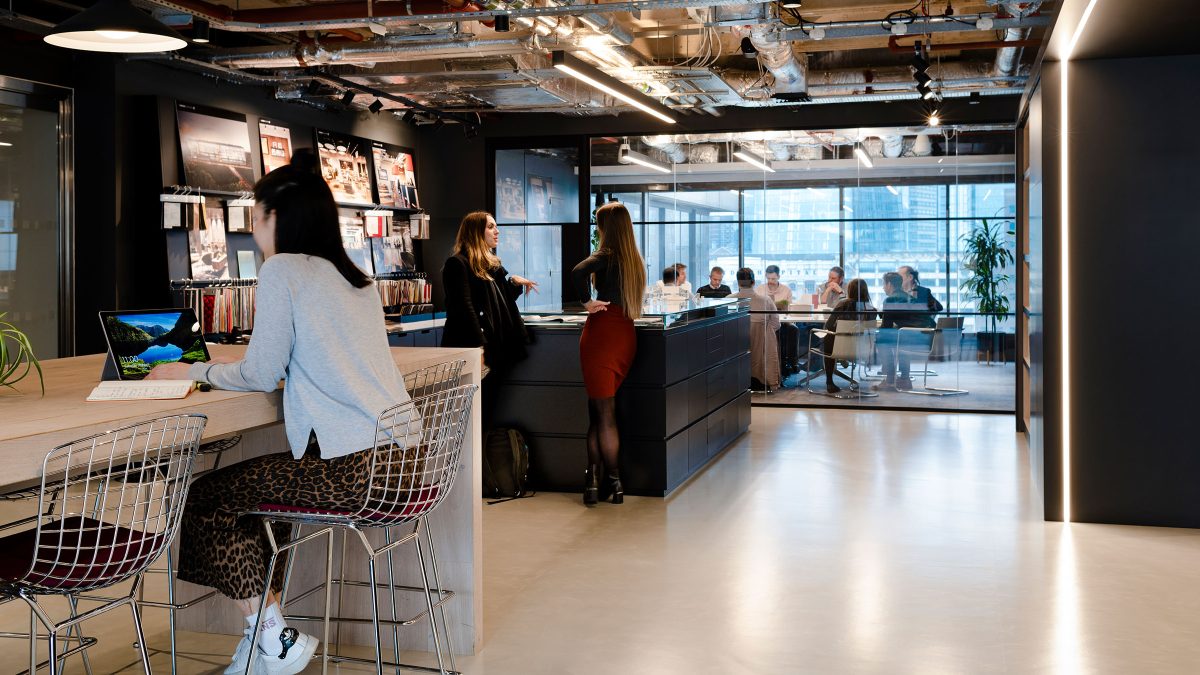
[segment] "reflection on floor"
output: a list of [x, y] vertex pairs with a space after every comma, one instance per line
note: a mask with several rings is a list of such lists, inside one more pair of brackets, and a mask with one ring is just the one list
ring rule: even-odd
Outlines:
[[[582, 507], [576, 494], [547, 494], [484, 508], [485, 630], [481, 652], [457, 663], [469, 675], [563, 674], [787, 674], [1193, 673], [1200, 670], [1200, 613], [1194, 589], [1200, 588], [1200, 531], [1044, 523], [1027, 450], [1014, 433], [1011, 416], [925, 413], [755, 408], [752, 431], [671, 499], [629, 498], [623, 506]], [[95, 673], [136, 673], [127, 612], [88, 627], [103, 640], [92, 656]], [[236, 642], [233, 637], [184, 634], [182, 673], [220, 673]], [[20, 669], [24, 645], [0, 642], [0, 671]], [[1, 611], [3, 629], [21, 628], [29, 614], [11, 603]], [[151, 644], [166, 643], [162, 612], [147, 611]], [[364, 673], [374, 669], [344, 666], [329, 672]], [[154, 659], [156, 672], [169, 672], [165, 656]], [[76, 659], [68, 671], [83, 672]]]
[[[811, 383], [815, 393], [810, 393], [798, 374], [790, 376], [781, 388], [769, 394], [757, 394], [752, 397], [753, 405], [808, 406], [851, 408], [915, 408], [937, 410], [959, 410], [1001, 412], [1013, 412], [1015, 408], [1015, 367], [1013, 363], [977, 363], [972, 360], [953, 363], [935, 363], [930, 365], [930, 370], [939, 374], [928, 378], [928, 386], [934, 387], [965, 389], [968, 394], [949, 396], [926, 396], [894, 391], [881, 391], [877, 397], [840, 399], [824, 395], [825, 383], [823, 375]], [[845, 380], [835, 377], [835, 384], [842, 388], [844, 394], [852, 394]], [[872, 392], [872, 386], [881, 381], [876, 377], [867, 378], [865, 391]], [[924, 378], [920, 375], [913, 375], [914, 389], [920, 389]], [[873, 367], [869, 372], [873, 375], [880, 371]], [[914, 364], [914, 370], [922, 366]]]

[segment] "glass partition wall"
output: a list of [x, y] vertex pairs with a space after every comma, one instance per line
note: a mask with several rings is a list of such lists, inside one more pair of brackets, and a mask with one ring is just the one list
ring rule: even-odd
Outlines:
[[[992, 285], [981, 283], [974, 253], [983, 244], [1014, 253], [1015, 190], [1012, 130], [1001, 128], [917, 128], [611, 138], [593, 138], [591, 150], [591, 209], [616, 199], [629, 207], [652, 285], [675, 263], [683, 264], [693, 292], [708, 282], [712, 267], [724, 269], [724, 282], [737, 292], [736, 270], [751, 268], [761, 295], [769, 268], [791, 299], [756, 310], [752, 339], [763, 342], [755, 366], [756, 404], [1013, 411], [1015, 402], [1013, 322], [1015, 263], [991, 271]], [[834, 335], [826, 352], [823, 330], [832, 310], [816, 297], [835, 266], [844, 269], [844, 283], [861, 278], [876, 313], [845, 341]], [[922, 292], [911, 285], [885, 293], [886, 273], [915, 270]], [[940, 311], [897, 304], [902, 296], [937, 299]], [[825, 353], [832, 354], [835, 392], [826, 388]], [[893, 363], [893, 387], [887, 387], [886, 364]], [[783, 297], [777, 288], [769, 292], [775, 301]], [[981, 287], [992, 288], [991, 296], [980, 296]], [[899, 376], [906, 363], [909, 379]]]

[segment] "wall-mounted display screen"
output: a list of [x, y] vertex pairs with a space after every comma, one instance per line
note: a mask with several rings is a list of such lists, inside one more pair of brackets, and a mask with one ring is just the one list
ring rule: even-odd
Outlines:
[[417, 192], [414, 155], [409, 149], [376, 141], [372, 143], [372, 150], [378, 199], [377, 203], [383, 206], [416, 209], [420, 207]]
[[368, 205], [374, 203], [370, 170], [369, 149], [368, 142], [354, 137], [316, 129], [317, 149], [321, 164], [322, 175], [332, 191], [335, 201], [340, 203]]
[[177, 106], [177, 122], [185, 184], [199, 189], [233, 193], [252, 190], [256, 177], [252, 161], [252, 151], [249, 130], [245, 115], [181, 102]]
[[293, 150], [290, 135], [290, 128], [280, 123], [265, 119], [259, 119], [259, 133], [264, 174], [289, 164]]

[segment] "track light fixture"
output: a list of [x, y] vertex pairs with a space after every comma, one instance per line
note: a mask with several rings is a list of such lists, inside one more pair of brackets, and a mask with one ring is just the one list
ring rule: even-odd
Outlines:
[[801, 0], [781, 0], [781, 7], [788, 9], [799, 9], [803, 6]]
[[200, 44], [206, 44], [210, 42], [210, 24], [208, 20], [197, 17], [193, 19], [192, 42]]
[[404, 113], [402, 117], [402, 121], [406, 123], [412, 124], [415, 118], [415, 112], [413, 109], [409, 109]]
[[383, 109], [384, 105], [381, 100], [375, 99], [368, 107], [369, 111], [374, 114], [378, 112]]
[[756, 58], [758, 53], [756, 48], [749, 37], [743, 37], [741, 41], [740, 48], [743, 55], [747, 58]]
[[353, 103], [356, 95], [354, 91], [347, 89], [342, 95], [340, 101], [342, 106], [349, 108]]
[[921, 85], [928, 86], [932, 79], [927, 73], [922, 71], [919, 71], [914, 74], [914, 78], [917, 82], [919, 87]]
[[927, 121], [929, 127], [938, 127], [941, 123], [941, 119], [938, 111], [934, 110], [929, 114]]
[[510, 32], [510, 17], [506, 14], [499, 14], [494, 16], [494, 30], [497, 32]]

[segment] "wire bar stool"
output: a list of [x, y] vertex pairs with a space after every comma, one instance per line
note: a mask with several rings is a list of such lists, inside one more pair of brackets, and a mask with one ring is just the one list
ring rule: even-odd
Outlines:
[[[48, 453], [43, 462], [37, 514], [26, 521], [36, 526], [0, 539], [0, 594], [21, 598], [31, 609], [29, 648], [31, 673], [37, 670], [38, 623], [47, 631], [48, 671], [53, 675], [61, 671], [63, 659], [92, 645], [78, 633], [77, 645], [59, 654], [59, 633], [74, 630], [82, 623], [123, 605], [130, 606], [143, 670], [148, 675], [151, 671], [137, 601], [144, 571], [169, 548], [178, 531], [200, 440], [208, 418], [194, 414], [162, 417], [60, 445]], [[55, 621], [37, 599], [48, 594], [65, 596], [71, 608], [68, 619]], [[105, 589], [130, 579], [134, 581], [128, 593], [116, 599], [97, 598], [80, 594]], [[101, 603], [95, 608], [79, 613], [76, 606], [79, 600]]]
[[[454, 594], [431, 583], [426, 551], [420, 536], [428, 515], [436, 509], [450, 492], [461, 465], [460, 459], [477, 385], [460, 385], [408, 401], [384, 410], [377, 419], [375, 445], [371, 457], [369, 482], [362, 506], [355, 511], [331, 511], [266, 503], [246, 515], [262, 517], [273, 552], [263, 588], [269, 590], [277, 557], [301, 544], [329, 534], [325, 582], [291, 599], [293, 603], [325, 590], [325, 616], [285, 615], [291, 621], [323, 621], [326, 641], [322, 656], [324, 673], [329, 661], [372, 663], [380, 674], [384, 666], [454, 674], [452, 659], [449, 670], [442, 653], [443, 630], [439, 629], [436, 613]], [[368, 582], [337, 580], [340, 599], [343, 586], [364, 586], [371, 589], [371, 618], [330, 616], [332, 580], [332, 529], [342, 530], [344, 538], [355, 534], [368, 558]], [[437, 669], [399, 663], [397, 627], [414, 623], [428, 616], [438, 665]], [[328, 653], [329, 621], [373, 624], [375, 659], [363, 659]], [[415, 545], [422, 581], [422, 587], [398, 586], [390, 574], [391, 553], [406, 542]], [[392, 611], [390, 620], [380, 618], [377, 560], [388, 555]], [[427, 607], [415, 616], [402, 620], [397, 617], [396, 590], [421, 592]], [[322, 528], [280, 547], [272, 534], [274, 523], [291, 524], [295, 533], [303, 525]], [[383, 662], [380, 625], [392, 626], [394, 661]], [[386, 542], [378, 548], [368, 540], [366, 530], [383, 529]], [[412, 530], [394, 538], [393, 528], [409, 524]], [[286, 605], [288, 570], [280, 599], [281, 611]], [[258, 651], [252, 649], [246, 675], [250, 674]], [[440, 618], [448, 641], [449, 635], [443, 611]], [[257, 625], [250, 638], [251, 644], [257, 644]], [[258, 611], [265, 610], [265, 590]]]

